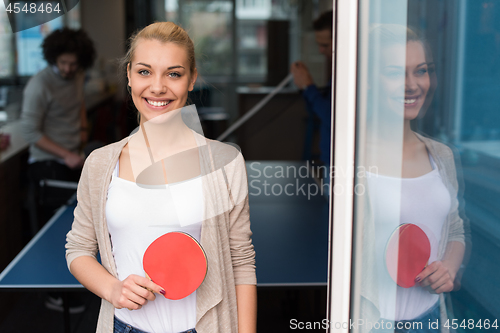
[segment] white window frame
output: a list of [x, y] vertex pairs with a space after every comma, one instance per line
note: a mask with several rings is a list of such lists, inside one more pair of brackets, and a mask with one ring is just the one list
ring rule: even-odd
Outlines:
[[331, 140], [333, 149], [330, 164], [338, 171], [331, 181], [329, 253], [327, 313], [329, 324], [326, 332], [349, 332], [350, 305], [353, 225], [355, 165], [356, 111], [357, 71], [358, 15], [358, 0], [334, 0], [334, 19], [335, 33], [332, 37], [334, 46], [332, 78], [332, 106], [334, 113], [332, 120], [333, 129]]

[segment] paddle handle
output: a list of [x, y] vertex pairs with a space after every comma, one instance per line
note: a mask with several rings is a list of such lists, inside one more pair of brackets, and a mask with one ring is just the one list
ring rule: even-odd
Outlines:
[[[153, 281], [152, 280], [146, 272], [145, 273], [145, 277], [150, 280], [150, 281], [155, 282]], [[144, 288], [146, 289], [154, 294], [155, 294], [155, 292], [149, 288], [145, 287]]]

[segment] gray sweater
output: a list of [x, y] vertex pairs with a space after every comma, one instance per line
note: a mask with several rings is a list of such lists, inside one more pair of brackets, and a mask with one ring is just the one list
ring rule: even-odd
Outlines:
[[35, 143], [44, 135], [57, 144], [73, 152], [77, 152], [80, 144], [80, 130], [81, 122], [80, 113], [83, 101], [83, 85], [84, 73], [79, 73], [73, 80], [65, 80], [55, 73], [52, 68], [48, 66], [31, 78], [24, 89], [21, 119], [23, 136], [30, 144], [30, 162], [54, 159], [59, 158], [37, 147]]

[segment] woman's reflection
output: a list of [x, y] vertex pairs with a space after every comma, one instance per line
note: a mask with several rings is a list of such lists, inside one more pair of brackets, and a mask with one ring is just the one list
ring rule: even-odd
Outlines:
[[[414, 132], [410, 126], [411, 121], [422, 115], [428, 107], [436, 86], [432, 58], [424, 40], [412, 30], [399, 25], [378, 25], [370, 31], [372, 75], [369, 80], [370, 100], [378, 105], [371, 105], [367, 135], [367, 164], [377, 166], [378, 174], [367, 174], [369, 225], [364, 234], [371, 230], [375, 233], [365, 236], [374, 238], [363, 243], [365, 250], [374, 249], [375, 256], [368, 266], [372, 265], [375, 272], [363, 272], [363, 296], [376, 308], [374, 312], [387, 331], [410, 332], [440, 332], [447, 318], [443, 293], [454, 290], [454, 281], [461, 266], [464, 255], [465, 245], [463, 221], [458, 214], [458, 185], [453, 153], [448, 146]], [[376, 291], [368, 290], [367, 278], [371, 280]], [[366, 251], [363, 256], [371, 256]]]

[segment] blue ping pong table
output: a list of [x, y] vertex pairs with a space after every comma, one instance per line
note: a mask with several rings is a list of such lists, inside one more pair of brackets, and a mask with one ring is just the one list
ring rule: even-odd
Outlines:
[[[304, 162], [271, 162], [247, 161], [251, 226], [256, 254], [257, 279], [259, 287], [314, 286], [326, 285], [327, 278], [328, 220], [328, 203], [320, 191], [320, 187], [312, 177], [311, 169], [306, 166]], [[0, 275], [0, 290], [35, 291], [75, 291], [85, 289], [68, 271], [65, 258], [65, 237], [73, 221], [73, 213], [76, 203], [72, 203], [60, 208], [57, 212], [6, 268]], [[69, 333], [69, 312], [65, 309], [66, 328]]]

